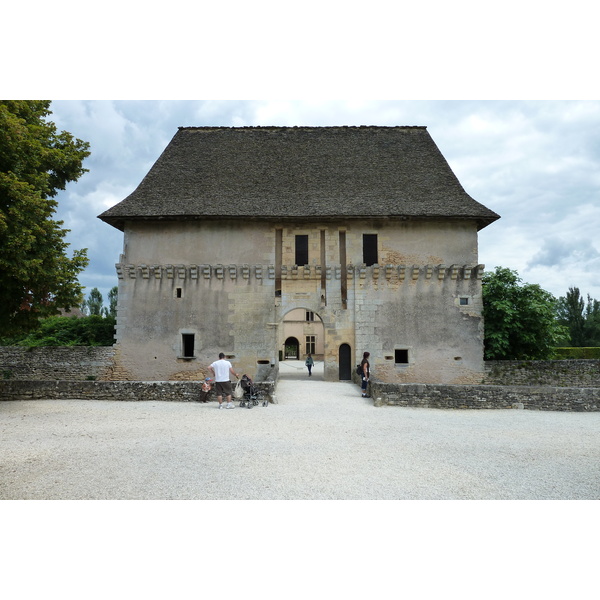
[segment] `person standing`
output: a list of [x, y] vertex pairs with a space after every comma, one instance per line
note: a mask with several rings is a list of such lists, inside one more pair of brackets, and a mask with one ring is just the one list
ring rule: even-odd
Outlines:
[[370, 364], [368, 359], [370, 356], [370, 352], [364, 352], [360, 367], [361, 365], [362, 372], [361, 383], [362, 397], [364, 398], [368, 397], [367, 394], [367, 387], [369, 382], [370, 376]]
[[308, 369], [308, 373], [310, 377], [312, 375], [311, 371], [313, 366], [314, 366], [314, 361], [310, 353], [307, 356], [305, 363], [305, 365]]
[[227, 401], [226, 409], [233, 409], [234, 407], [232, 400], [232, 388], [230, 378], [230, 372], [239, 380], [239, 375], [235, 373], [231, 364], [229, 361], [225, 360], [225, 356], [222, 352], [218, 354], [220, 359], [212, 363], [208, 368], [213, 372], [215, 380], [215, 387], [217, 398], [219, 405], [219, 409], [223, 408], [222, 399], [225, 394]]

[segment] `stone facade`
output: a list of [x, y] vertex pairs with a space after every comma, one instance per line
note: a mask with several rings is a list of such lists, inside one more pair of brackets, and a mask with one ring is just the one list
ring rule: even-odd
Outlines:
[[[368, 233], [376, 232], [379, 262], [367, 267], [363, 262], [363, 226], [348, 221], [335, 226], [325, 223], [283, 228], [251, 222], [245, 226], [221, 221], [218, 225], [197, 223], [136, 224], [125, 235], [125, 252], [117, 266], [119, 278], [119, 306], [116, 324], [120, 367], [133, 379], [158, 380], [197, 378], [222, 350], [238, 369], [255, 378], [277, 363], [286, 338], [284, 324], [287, 315], [298, 310], [312, 312], [323, 324], [317, 344], [325, 360], [325, 376], [327, 380], [349, 379], [353, 364], [368, 350], [381, 378], [390, 381], [479, 383], [483, 370], [483, 335], [481, 287], [482, 265], [477, 265], [477, 227], [446, 223], [428, 224], [410, 223], [397, 227], [371, 222]], [[309, 236], [309, 265], [296, 266], [292, 250], [296, 235]], [[340, 348], [344, 344], [352, 350], [345, 364], [341, 364]], [[250, 256], [264, 259], [260, 264], [242, 262]], [[346, 264], [340, 262], [340, 231], [342, 240]], [[198, 262], [211, 256], [222, 259], [219, 263]], [[186, 357], [185, 338], [194, 345]]]

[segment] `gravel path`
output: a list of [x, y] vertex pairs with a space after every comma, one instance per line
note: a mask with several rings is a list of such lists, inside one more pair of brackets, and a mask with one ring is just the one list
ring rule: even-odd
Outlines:
[[318, 371], [310, 380], [302, 369], [282, 375], [277, 391], [278, 404], [218, 411], [215, 404], [156, 402], [47, 401], [0, 402], [0, 499], [414, 499], [600, 499], [600, 413], [568, 413], [509, 410], [446, 410], [390, 407], [374, 408], [352, 383], [324, 382]]

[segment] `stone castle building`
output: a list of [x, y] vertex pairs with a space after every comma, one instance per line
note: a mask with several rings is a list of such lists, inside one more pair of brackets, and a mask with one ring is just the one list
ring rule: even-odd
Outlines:
[[119, 282], [116, 351], [119, 369], [131, 380], [198, 379], [222, 350], [238, 370], [258, 380], [282, 359], [304, 357], [308, 351], [323, 361], [326, 380], [349, 379], [364, 350], [371, 353], [372, 370], [379, 380], [393, 382], [478, 383], [483, 374], [483, 334], [481, 280], [483, 266], [478, 261], [478, 231], [500, 217], [467, 195], [425, 127], [181, 127], [135, 191], [98, 218], [124, 232], [124, 248], [117, 267]]

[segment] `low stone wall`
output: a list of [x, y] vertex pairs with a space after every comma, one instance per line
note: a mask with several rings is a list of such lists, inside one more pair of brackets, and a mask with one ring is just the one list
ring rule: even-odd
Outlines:
[[114, 350], [112, 346], [104, 346], [84, 347], [80, 346], [62, 347], [36, 347], [32, 348], [16, 346], [0, 347], [0, 379], [9, 380], [35, 380], [48, 381], [53, 380], [80, 381], [105, 379], [110, 371]]
[[369, 392], [376, 406], [395, 406], [452, 409], [520, 409], [554, 411], [600, 411], [600, 388], [584, 388], [516, 386], [501, 386], [483, 385], [479, 386], [420, 384], [390, 384], [371, 381]]
[[588, 360], [516, 361], [486, 361], [484, 384], [493, 385], [549, 386], [560, 387], [600, 387], [600, 360], [586, 359]]
[[[199, 400], [200, 385], [196, 382], [179, 381], [171, 382], [111, 381], [68, 381], [62, 380], [48, 381], [0, 380], [0, 400], [4, 401], [27, 400], [97, 400], [120, 401], [167, 401], [194, 402]], [[275, 400], [274, 390], [276, 385], [272, 381], [255, 384], [261, 390], [262, 398], [267, 398], [272, 404]], [[213, 393], [209, 399], [217, 401]]]

